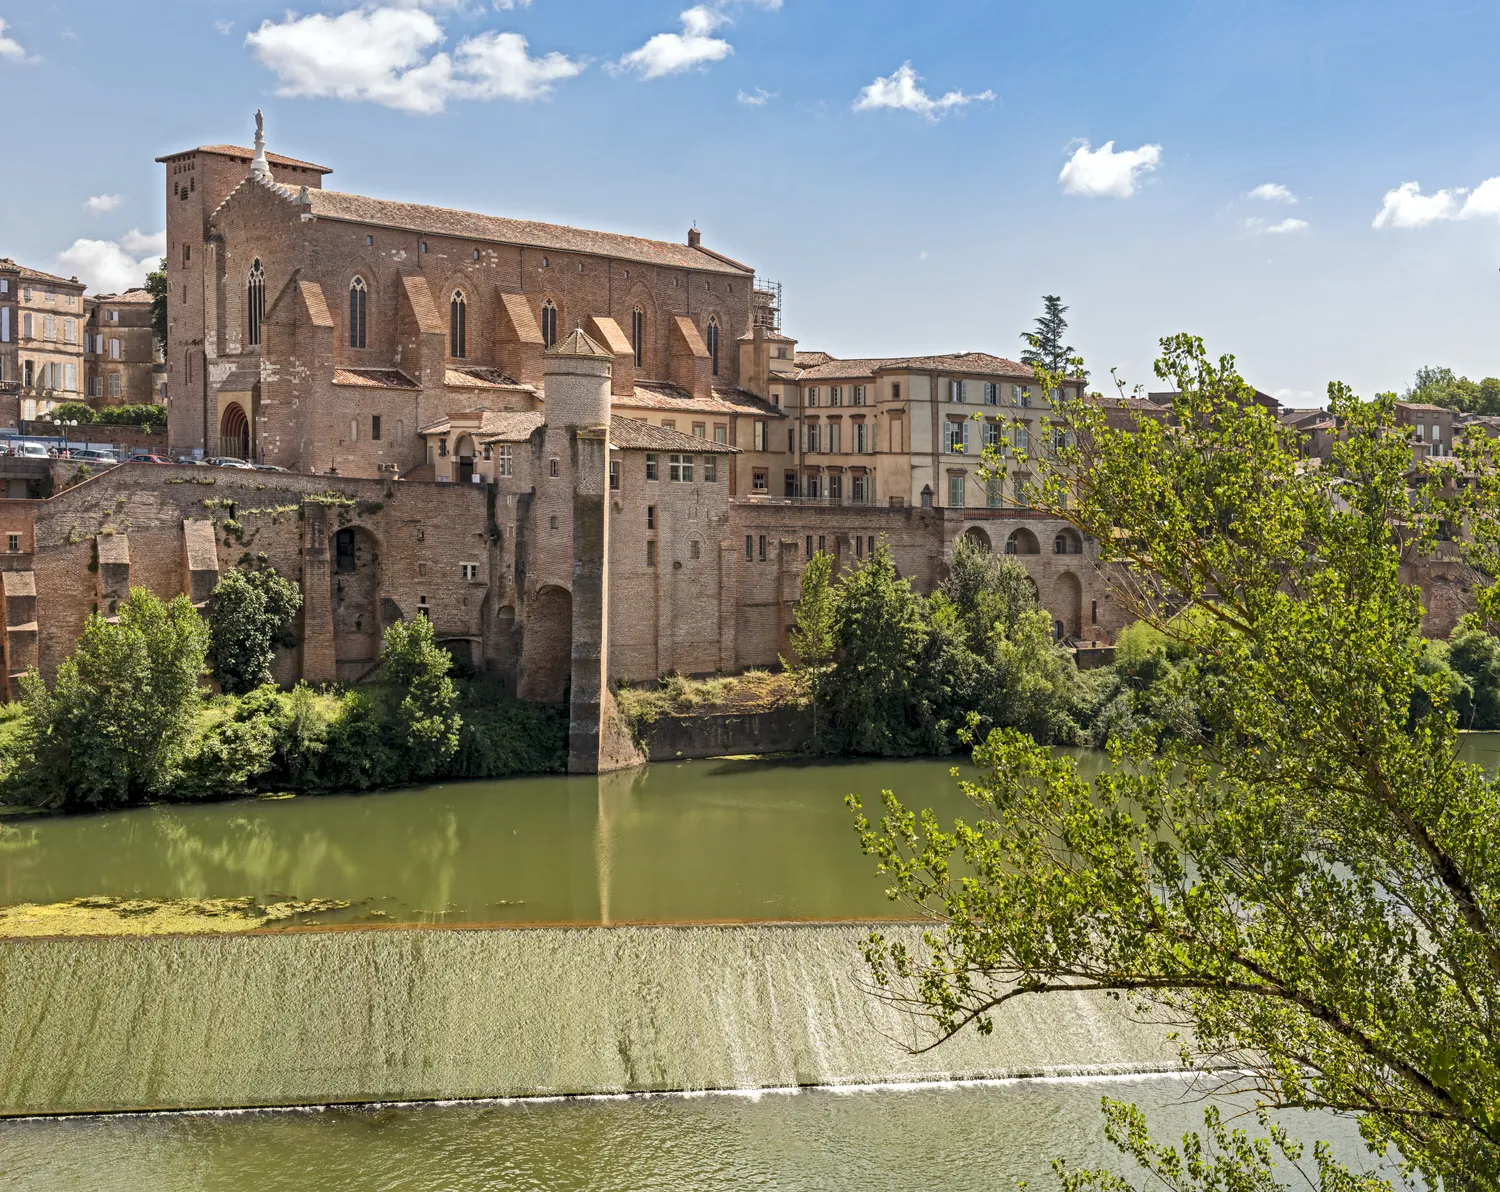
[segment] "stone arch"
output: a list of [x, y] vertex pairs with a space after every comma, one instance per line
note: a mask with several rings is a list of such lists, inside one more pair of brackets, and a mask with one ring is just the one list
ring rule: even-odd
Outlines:
[[529, 601], [526, 611], [522, 649], [521, 698], [556, 703], [564, 701], [571, 678], [572, 624], [572, 597], [569, 590], [558, 585], [547, 585], [538, 589]]
[[383, 629], [380, 611], [380, 542], [372, 532], [363, 526], [346, 526], [336, 529], [330, 540], [331, 601], [335, 655], [340, 681], [361, 678], [379, 658]]
[[473, 436], [467, 432], [458, 437], [452, 449], [452, 467], [454, 480], [459, 483], [472, 483], [477, 448]]
[[227, 403], [221, 416], [219, 431], [219, 455], [248, 460], [250, 456], [251, 437], [249, 419], [242, 405], [237, 400]]
[[992, 551], [993, 547], [991, 539], [988, 533], [983, 527], [977, 525], [967, 528], [962, 536], [981, 547], [986, 551]]
[[1008, 536], [1005, 547], [1005, 554], [1010, 555], [1040, 555], [1040, 547], [1035, 534], [1029, 529], [1025, 527], [1017, 527]]
[[1054, 586], [1054, 596], [1050, 610], [1055, 623], [1062, 625], [1063, 636], [1082, 637], [1083, 589], [1080, 579], [1072, 571], [1065, 571], [1059, 575]]
[[1080, 555], [1082, 551], [1082, 540], [1076, 531], [1070, 527], [1065, 527], [1056, 534], [1053, 544], [1053, 553], [1059, 555]]

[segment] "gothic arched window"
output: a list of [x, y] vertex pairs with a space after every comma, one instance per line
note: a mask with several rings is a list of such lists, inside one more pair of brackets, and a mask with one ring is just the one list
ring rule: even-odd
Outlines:
[[260, 258], [255, 258], [250, 271], [247, 287], [248, 345], [255, 346], [261, 344], [261, 331], [266, 311], [265, 298], [265, 273]]
[[362, 349], [367, 347], [367, 285], [361, 277], [356, 277], [351, 283], [349, 293], [349, 347]]
[[713, 316], [709, 321], [707, 329], [707, 346], [711, 362], [712, 375], [719, 376], [719, 347], [720, 335], [717, 317]]
[[632, 340], [634, 355], [634, 364], [637, 369], [643, 366], [644, 351], [645, 317], [643, 311], [636, 309], [632, 315]]
[[549, 299], [543, 305], [541, 312], [541, 331], [544, 345], [547, 349], [555, 346], [557, 339], [557, 311], [553, 302]]
[[466, 325], [467, 319], [465, 294], [459, 290], [454, 292], [450, 304], [450, 355], [456, 358], [466, 358]]

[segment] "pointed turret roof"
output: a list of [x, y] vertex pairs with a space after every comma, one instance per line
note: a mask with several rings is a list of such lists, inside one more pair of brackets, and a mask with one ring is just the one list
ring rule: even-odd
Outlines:
[[549, 356], [600, 357], [613, 361], [613, 354], [590, 337], [581, 328], [575, 330], [545, 353]]

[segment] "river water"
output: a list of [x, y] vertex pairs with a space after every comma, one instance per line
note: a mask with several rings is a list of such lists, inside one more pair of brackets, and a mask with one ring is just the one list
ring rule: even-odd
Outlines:
[[80, 897], [318, 899], [348, 900], [348, 910], [321, 915], [321, 922], [593, 923], [803, 919], [844, 920], [898, 915], [857, 841], [843, 797], [853, 791], [876, 807], [882, 787], [949, 817], [973, 813], [950, 775], [953, 761], [927, 759], [879, 762], [713, 761], [655, 764], [638, 771], [590, 778], [554, 776], [464, 783], [364, 795], [253, 800], [18, 821], [0, 840], [0, 905], [59, 902]]
[[[1162, 1141], [1202, 1125], [1201, 1088], [1179, 1077], [1123, 1080], [1038, 1080], [967, 1086], [814, 1090], [769, 1094], [599, 1098], [442, 1106], [14, 1121], [0, 1126], [0, 1181], [14, 1192], [513, 1192], [738, 1192], [749, 1189], [843, 1192], [1002, 1192], [1024, 1178], [1036, 1189], [1056, 1189], [1051, 1160], [1131, 1170], [1104, 1140], [1100, 1100], [1104, 1096], [1141, 1105]], [[1299, 1137], [1331, 1139], [1339, 1157], [1363, 1170], [1375, 1167], [1349, 1122], [1292, 1115], [1282, 1119]], [[1245, 1104], [1219, 1102], [1227, 1118]], [[1234, 1124], [1255, 1128], [1253, 1116]]]
[[[0, 906], [86, 897], [340, 899], [352, 904], [324, 921], [354, 924], [591, 924], [867, 919], [898, 914], [858, 847], [842, 797], [856, 791], [871, 805], [884, 787], [946, 819], [972, 811], [956, 789], [949, 760], [835, 763], [716, 761], [655, 765], [635, 774], [460, 784], [363, 796], [257, 800], [80, 817], [10, 820], [0, 834]], [[15, 1120], [0, 1124], [0, 1185], [16, 1189], [124, 1190], [413, 1189], [993, 1189], [1023, 1178], [1050, 1188], [1049, 1162], [1060, 1154], [1082, 1164], [1111, 1162], [1097, 1105], [1105, 1094], [1147, 1106], [1159, 1128], [1174, 1136], [1202, 1119], [1182, 1077], [1101, 1080], [1047, 1079], [976, 1084], [681, 1096], [632, 1096], [373, 1108]], [[1346, 1121], [1295, 1119], [1293, 1128], [1336, 1140], [1341, 1156], [1363, 1162], [1356, 1135]], [[166, 1056], [164, 1043], [144, 1045], [128, 1005], [114, 1047]], [[57, 1038], [48, 1044], [72, 1071], [88, 1066], [89, 1040]], [[1500, 759], [1500, 734], [1466, 737], [1463, 755], [1492, 766]], [[18, 1035], [9, 1051], [45, 1083], [49, 1066]], [[53, 997], [94, 996], [65, 982], [32, 998], [41, 1022]], [[538, 989], [560, 976], [577, 949], [563, 946], [557, 962], [533, 973]], [[628, 1029], [671, 1038], [643, 1008]], [[224, 995], [221, 1036], [245, 1014]], [[144, 981], [130, 1004], [153, 1010], [152, 982]], [[269, 955], [246, 938], [247, 964], [269, 964]], [[129, 973], [97, 977], [100, 998]], [[158, 946], [196, 956], [187, 941]], [[567, 1049], [541, 1049], [549, 1062]], [[734, 1040], [754, 1034], [747, 1020]]]

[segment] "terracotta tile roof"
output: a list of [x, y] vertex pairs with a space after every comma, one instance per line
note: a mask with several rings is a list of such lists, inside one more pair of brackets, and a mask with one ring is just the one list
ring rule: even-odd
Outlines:
[[9, 258], [0, 258], [0, 270], [8, 271], [15, 270], [19, 275], [21, 281], [44, 282], [76, 287], [83, 289], [83, 284], [78, 281], [77, 277], [67, 278], [51, 274], [22, 265]]
[[[778, 332], [767, 329], [764, 335], [765, 342], [780, 343], [796, 343], [795, 339]], [[739, 337], [739, 342], [753, 342], [754, 336], [753, 331]]]
[[799, 351], [794, 353], [793, 362], [798, 368], [810, 368], [833, 361], [835, 357], [828, 353], [819, 351]]
[[[802, 381], [832, 380], [871, 377], [878, 371], [914, 370], [919, 371], [940, 371], [947, 374], [996, 375], [1033, 379], [1030, 367], [1011, 360], [980, 352], [968, 352], [942, 355], [842, 360], [830, 358], [825, 362], [804, 368], [796, 379]], [[796, 353], [799, 363], [804, 353]]]
[[709, 398], [697, 398], [687, 391], [664, 382], [645, 381], [636, 383], [632, 396], [619, 395], [612, 398], [612, 405], [616, 407], [688, 412], [729, 414], [734, 413], [757, 414], [769, 417], [786, 417], [779, 408], [743, 390], [730, 388], [713, 390]]
[[119, 294], [102, 294], [93, 296], [91, 301], [95, 303], [108, 303], [114, 305], [149, 305], [153, 302], [153, 298], [149, 291], [142, 289], [132, 289]]
[[480, 366], [467, 366], [459, 368], [446, 368], [445, 373], [445, 385], [450, 387], [471, 388], [490, 388], [510, 390], [523, 390], [529, 393], [535, 392], [534, 386], [524, 385], [499, 369]]
[[673, 430], [651, 425], [633, 418], [616, 415], [611, 418], [610, 439], [612, 447], [624, 450], [638, 450], [706, 454], [740, 454], [740, 449]]
[[370, 388], [405, 390], [416, 390], [421, 387], [403, 372], [397, 369], [365, 368], [356, 369], [336, 368], [333, 374], [333, 384]]
[[1171, 412], [1170, 406], [1141, 398], [1098, 395], [1095, 403], [1102, 408], [1111, 409], [1124, 409], [1167, 414]]
[[474, 433], [477, 442], [525, 442], [543, 424], [544, 418], [540, 412], [487, 412], [482, 417], [480, 427]]
[[[166, 155], [155, 159], [156, 163], [163, 163], [195, 153], [204, 153], [243, 159], [247, 166], [254, 156], [254, 149], [228, 144], [204, 145], [203, 146]], [[325, 174], [333, 173], [332, 168], [267, 151], [267, 160], [272, 166], [281, 165], [299, 167]]]
[[[310, 188], [306, 194], [312, 213], [318, 217], [486, 241], [610, 257], [672, 267], [739, 276], [753, 275], [752, 270], [701, 248], [632, 236], [368, 197]], [[280, 186], [283, 193], [294, 200], [300, 196], [300, 187]]]
[[1403, 401], [1399, 401], [1395, 404], [1397, 408], [1411, 411], [1448, 411], [1449, 407], [1425, 403], [1416, 403]]

